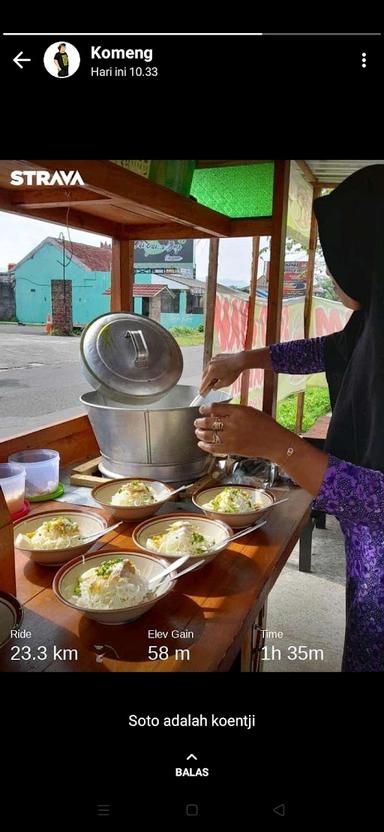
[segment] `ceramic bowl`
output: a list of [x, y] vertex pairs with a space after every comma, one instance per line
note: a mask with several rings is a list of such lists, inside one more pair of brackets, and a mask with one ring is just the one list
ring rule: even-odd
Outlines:
[[[107, 512], [110, 519], [118, 519], [128, 522], [143, 520], [154, 515], [163, 504], [169, 500], [174, 489], [167, 485], [159, 481], [141, 477], [137, 478], [123, 478], [99, 485], [92, 490], [92, 496]], [[139, 480], [144, 482], [152, 488], [155, 494], [156, 502], [149, 505], [136, 507], [116, 506], [111, 504], [111, 499], [117, 492], [122, 485], [133, 481], [134, 480]]]
[[[202, 490], [192, 498], [194, 505], [203, 511], [205, 515], [213, 520], [220, 520], [235, 529], [243, 528], [254, 524], [267, 515], [272, 506], [275, 501], [274, 495], [267, 490], [250, 486], [244, 486], [231, 483]], [[204, 508], [204, 505], [208, 503], [227, 487], [234, 487], [245, 491], [250, 496], [253, 501], [260, 500], [261, 505], [253, 510], [234, 514], [232, 513], [220, 512]]]
[[65, 517], [77, 522], [82, 536], [92, 535], [105, 529], [108, 525], [105, 518], [91, 511], [73, 510], [57, 510], [39, 513], [18, 521], [14, 523], [14, 533], [15, 547], [39, 564], [49, 566], [56, 566], [71, 560], [74, 556], [82, 554], [91, 548], [93, 542], [78, 543], [73, 546], [63, 549], [54, 549], [50, 550], [30, 548], [26, 545], [16, 547], [16, 539], [19, 534], [26, 534], [34, 531], [44, 522], [59, 517]]
[[[154, 535], [165, 533], [173, 522], [178, 521], [187, 520], [193, 523], [194, 528], [201, 534], [214, 541], [213, 545], [219, 544], [217, 549], [211, 555], [209, 551], [204, 555], [191, 556], [191, 562], [197, 558], [204, 558], [204, 565], [212, 560], [229, 545], [228, 539], [233, 533], [231, 527], [223, 522], [207, 518], [195, 513], [175, 513], [148, 520], [142, 523], [135, 528], [133, 534], [133, 540], [138, 547], [151, 554], [155, 554], [147, 545], [147, 540]], [[162, 553], [160, 556], [170, 559], [175, 559], [181, 557], [181, 553], [173, 555], [166, 555]]]
[[119, 551], [86, 556], [84, 560], [81, 556], [62, 566], [55, 576], [52, 585], [53, 591], [61, 602], [92, 619], [106, 625], [120, 625], [134, 621], [146, 613], [162, 598], [169, 594], [173, 588], [175, 583], [172, 573], [165, 577], [151, 599], [142, 603], [122, 608], [105, 610], [84, 608], [73, 603], [70, 599], [77, 581], [84, 572], [99, 565], [109, 557], [124, 557], [132, 561], [139, 571], [142, 577], [147, 580], [160, 574], [169, 563], [160, 558], [135, 552]]

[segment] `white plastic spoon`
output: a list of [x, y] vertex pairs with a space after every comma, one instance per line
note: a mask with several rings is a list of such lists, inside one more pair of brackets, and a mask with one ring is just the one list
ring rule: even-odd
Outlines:
[[211, 555], [216, 549], [221, 548], [225, 544], [230, 543], [237, 539], [250, 533], [257, 530], [266, 524], [266, 520], [252, 526], [250, 526], [240, 531], [229, 537], [225, 538], [217, 543], [214, 547], [210, 548], [207, 552], [207, 555]]
[[[205, 560], [204, 558], [198, 560], [193, 562], [194, 563], [174, 576], [175, 580], [182, 576], [196, 569], [203, 564], [204, 564]], [[167, 569], [159, 576], [157, 576], [157, 585], [161, 583], [166, 574], [171, 570]], [[154, 583], [153, 579], [152, 580]]]
[[148, 580], [148, 585], [156, 583], [163, 579], [164, 577], [172, 572], [180, 566], [184, 564], [186, 561], [190, 559], [191, 555], [184, 555], [175, 562], [169, 566], [162, 572], [158, 575], [153, 577]]
[[287, 502], [289, 499], [290, 498], [286, 498], [276, 501], [267, 509], [272, 508], [280, 504]]
[[[225, 544], [233, 541], [234, 540], [260, 528], [266, 524], [266, 521], [262, 521], [261, 523], [247, 528], [235, 534], [220, 541], [213, 547], [206, 551], [207, 556], [209, 556], [218, 548], [222, 548]], [[166, 575], [174, 571], [186, 561], [192, 558], [191, 554], [182, 557], [164, 570], [160, 575], [156, 576], [148, 581], [148, 585], [158, 583], [160, 583]], [[176, 575], [175, 578], [178, 578], [200, 565], [206, 562], [206, 558], [200, 558], [199, 560], [194, 562], [191, 566]]]
[[192, 484], [184, 485], [173, 491], [168, 494], [168, 498], [169, 497], [173, 496], [180, 492], [184, 490], [192, 487], [195, 483], [190, 483]]
[[81, 542], [87, 542], [91, 540], [96, 540], [121, 525], [123, 521], [121, 521], [111, 526], [104, 529], [100, 532], [95, 533], [92, 535], [86, 536], [81, 538]]
[[205, 400], [206, 396], [207, 396], [209, 391], [203, 395], [199, 394], [193, 399], [189, 405], [189, 407], [193, 407], [200, 406]]

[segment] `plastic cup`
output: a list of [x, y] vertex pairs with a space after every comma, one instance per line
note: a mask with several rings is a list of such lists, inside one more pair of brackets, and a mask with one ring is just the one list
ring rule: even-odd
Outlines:
[[2, 490], [9, 510], [12, 515], [22, 510], [25, 499], [25, 487], [26, 473], [23, 465], [13, 462], [0, 463], [0, 486]]

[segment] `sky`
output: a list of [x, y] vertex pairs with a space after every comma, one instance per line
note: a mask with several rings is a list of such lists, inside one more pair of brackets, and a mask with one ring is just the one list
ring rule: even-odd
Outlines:
[[[59, 225], [23, 217], [0, 211], [0, 271], [7, 271], [9, 263], [17, 263], [42, 241], [45, 237], [51, 236], [57, 237], [62, 230], [67, 238], [66, 228]], [[238, 239], [224, 239], [220, 241], [218, 281], [228, 285], [248, 285], [250, 277], [252, 240], [248, 238]], [[196, 241], [195, 249], [196, 269], [196, 277], [202, 280], [206, 278], [208, 266], [208, 259], [209, 241], [205, 239]], [[110, 242], [109, 238], [74, 229], [70, 233], [72, 242], [81, 242], [91, 245], [100, 246], [100, 242]], [[261, 237], [261, 249], [266, 243], [265, 239]], [[264, 270], [261, 262], [259, 268], [259, 274]]]

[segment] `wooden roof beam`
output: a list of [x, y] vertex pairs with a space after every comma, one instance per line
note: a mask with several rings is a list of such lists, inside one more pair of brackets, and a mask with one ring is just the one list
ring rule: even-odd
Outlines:
[[196, 165], [197, 169], [210, 168], [218, 168], [231, 166], [250, 165], [270, 163], [274, 160], [243, 160], [245, 159], [237, 160], [215, 160], [198, 160]]
[[63, 169], [79, 170], [83, 180], [89, 189], [112, 198], [124, 198], [128, 209], [130, 203], [135, 206], [137, 211], [139, 206], [148, 209], [162, 219], [188, 225], [212, 236], [224, 237], [230, 235], [230, 220], [224, 215], [214, 211], [151, 181], [124, 169], [109, 161], [71, 160], [32, 160], [37, 169], [39, 168], [51, 171]]
[[341, 183], [342, 180], [340, 179], [339, 181], [329, 182], [319, 182], [318, 184], [321, 190], [322, 189], [328, 189], [337, 187], [337, 185]]
[[211, 238], [211, 234], [204, 232], [198, 231], [194, 228], [189, 227], [185, 225], [170, 224], [160, 224], [150, 225], [142, 224], [127, 226], [122, 225], [120, 239], [125, 240], [153, 240], [182, 239], [196, 239]]
[[317, 184], [318, 181], [316, 176], [311, 169], [305, 160], [294, 160], [299, 167], [303, 174], [307, 182], [311, 184]]
[[71, 209], [68, 216], [68, 208], [62, 207], [60, 208], [50, 207], [34, 209], [19, 205], [15, 205], [6, 198], [3, 191], [0, 195], [0, 210], [31, 218], [66, 226], [68, 221], [69, 226], [75, 228], [106, 236], [120, 238], [123, 226], [106, 219], [88, 214], [82, 213], [75, 209]]
[[46, 187], [37, 189], [33, 188], [23, 189], [18, 188], [12, 191], [7, 191], [10, 202], [16, 206], [19, 205], [33, 209], [48, 207], [66, 207], [85, 203], [90, 204], [101, 204], [110, 202], [110, 198], [105, 196], [97, 195], [93, 192], [80, 187], [68, 188], [63, 187], [51, 188]]
[[[195, 228], [173, 224], [165, 224], [147, 225], [144, 223], [139, 225], [126, 226], [122, 226], [121, 239], [184, 239], [200, 239], [213, 237], [210, 233], [203, 233]], [[228, 238], [237, 237], [270, 236], [272, 232], [272, 217], [264, 217], [266, 218], [242, 219], [231, 219]]]
[[230, 229], [230, 237], [251, 237], [270, 236], [272, 233], [272, 217], [259, 217], [261, 218], [237, 219], [232, 219]]

